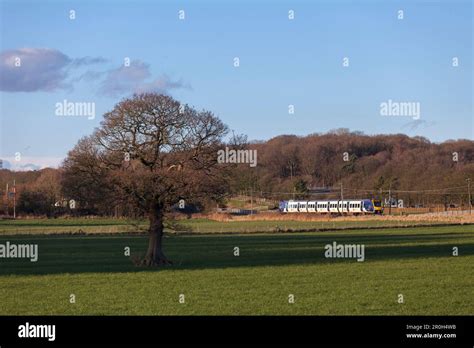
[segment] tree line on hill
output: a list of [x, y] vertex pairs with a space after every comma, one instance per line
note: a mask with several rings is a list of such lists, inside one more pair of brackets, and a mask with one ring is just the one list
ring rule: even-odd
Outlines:
[[[467, 205], [467, 178], [474, 178], [474, 142], [469, 140], [452, 140], [437, 144], [421, 137], [409, 137], [404, 134], [371, 136], [339, 129], [325, 134], [312, 134], [307, 136], [283, 135], [264, 141], [250, 143], [247, 147], [257, 150], [258, 165], [254, 167], [244, 164], [235, 165], [229, 173], [223, 197], [241, 193], [251, 194], [275, 200], [296, 198], [321, 199], [338, 197], [341, 182], [345, 198], [359, 198], [367, 196], [383, 198], [390, 189], [409, 206], [424, 203]], [[104, 215], [133, 215], [133, 209], [125, 205], [110, 205], [100, 188], [89, 183], [86, 178], [80, 177], [81, 182], [75, 186], [70, 183], [71, 178], [64, 177], [64, 168], [47, 168], [36, 171], [14, 172], [4, 169], [0, 171], [0, 191], [2, 195], [1, 215], [12, 214], [13, 206], [12, 193], [8, 199], [6, 192], [7, 182], [11, 192], [14, 179], [16, 181], [17, 201], [17, 214], [51, 216], [73, 212], [69, 207], [69, 200], [73, 194], [77, 204], [77, 213]], [[335, 188], [336, 193], [322, 193], [311, 195], [315, 188]], [[197, 206], [201, 209], [216, 207], [212, 202], [200, 202]], [[443, 188], [455, 188], [446, 190], [432, 191]], [[71, 186], [75, 187], [76, 193], [71, 192]]]
[[[343, 198], [363, 198], [369, 196], [380, 198], [386, 197], [389, 191], [393, 192], [409, 206], [423, 202], [443, 204], [467, 204], [467, 179], [474, 178], [474, 142], [469, 140], [450, 140], [439, 144], [422, 137], [411, 137], [402, 134], [370, 136], [344, 129], [338, 129], [325, 134], [312, 134], [307, 136], [283, 135], [266, 141], [253, 144], [258, 154], [258, 165], [254, 168], [242, 165], [238, 167], [232, 186], [233, 192], [253, 192], [277, 198], [308, 198], [319, 199], [339, 197], [341, 184], [343, 189]], [[326, 188], [335, 188], [336, 193], [324, 194]], [[318, 192], [317, 187], [322, 194], [309, 195], [310, 192]]]

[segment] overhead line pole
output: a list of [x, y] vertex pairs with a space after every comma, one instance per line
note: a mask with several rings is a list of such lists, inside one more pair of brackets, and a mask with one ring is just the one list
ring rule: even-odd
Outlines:
[[343, 183], [342, 180], [340, 185], [341, 187], [341, 194], [340, 192], [341, 198], [341, 211], [342, 213], [344, 209], [344, 205], [343, 201], [344, 199], [343, 192]]
[[14, 178], [13, 183], [13, 218], [16, 219], [16, 181]]
[[7, 181], [6, 186], [5, 198], [6, 210], [6, 215], [9, 216], [9, 185]]
[[391, 182], [390, 180], [389, 189], [389, 215], [391, 215], [392, 202], [391, 199]]
[[472, 208], [471, 199], [470, 182], [470, 178], [466, 179], [466, 180], [468, 184], [468, 195], [469, 203], [468, 201], [469, 205], [469, 214], [472, 214]]

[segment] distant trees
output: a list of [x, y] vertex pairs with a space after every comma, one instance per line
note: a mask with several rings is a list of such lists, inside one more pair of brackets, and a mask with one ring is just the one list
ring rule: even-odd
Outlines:
[[297, 179], [294, 185], [294, 191], [297, 195], [298, 197], [296, 198], [301, 199], [305, 198], [306, 194], [308, 193], [307, 182], [303, 179], [299, 178], [301, 179]]
[[[308, 187], [338, 187], [342, 180], [347, 189], [347, 197], [364, 195], [365, 190], [371, 190], [373, 195], [389, 189], [411, 191], [447, 187], [462, 187], [449, 195], [451, 200], [466, 201], [466, 193], [460, 193], [466, 185], [465, 179], [469, 177], [474, 178], [474, 142], [467, 140], [451, 141], [439, 144], [433, 143], [422, 137], [409, 137], [403, 134], [370, 136], [340, 128], [325, 134], [314, 134], [303, 137], [284, 135], [253, 145], [258, 151], [257, 179], [253, 186], [263, 188], [268, 192], [293, 192], [295, 183], [301, 180], [305, 181]], [[255, 169], [242, 167], [238, 176], [234, 178], [232, 188], [237, 192], [236, 188], [246, 185], [240, 178], [246, 177], [245, 173], [250, 173]], [[407, 192], [397, 196], [413, 204], [420, 200], [420, 196]], [[444, 204], [446, 198], [441, 194], [432, 193], [429, 197], [430, 202]], [[273, 194], [272, 197], [291, 198], [287, 196]]]
[[21, 192], [20, 191], [18, 202], [17, 211], [25, 214], [40, 215], [45, 215], [49, 217], [53, 215], [54, 207], [54, 199], [52, 202], [46, 194], [40, 191], [30, 191], [26, 190]]
[[[17, 181], [17, 213], [51, 214], [51, 201], [65, 199], [76, 199], [80, 212], [112, 215], [119, 208], [121, 214], [128, 216], [149, 216], [149, 211], [137, 207], [137, 200], [148, 198], [153, 193], [146, 188], [152, 185], [157, 194], [168, 185], [169, 191], [161, 195], [166, 202], [166, 210], [183, 198], [190, 203], [203, 204], [225, 196], [247, 191], [277, 199], [287, 199], [299, 195], [310, 197], [302, 188], [339, 187], [342, 181], [346, 198], [356, 198], [368, 195], [386, 199], [388, 189], [397, 191], [396, 196], [408, 205], [421, 205], [435, 203], [446, 206], [467, 204], [467, 177], [474, 181], [474, 142], [466, 139], [448, 141], [438, 144], [421, 137], [409, 137], [403, 134], [370, 136], [346, 130], [340, 130], [325, 134], [312, 134], [308, 136], [282, 135], [263, 142], [256, 142], [250, 146], [258, 151], [257, 167], [241, 164], [225, 169], [216, 165], [216, 149], [222, 141], [227, 129], [211, 113], [187, 108], [179, 115], [181, 105], [172, 99], [161, 97], [157, 99], [148, 96], [125, 101], [117, 105], [112, 112], [106, 115], [102, 127], [93, 134], [80, 140], [64, 162], [64, 171], [50, 169], [38, 171], [13, 173], [7, 170], [0, 170], [0, 186], [3, 203], [0, 209], [5, 211], [7, 203], [12, 210], [12, 201], [5, 198], [5, 184]], [[454, 186], [452, 191], [422, 193], [417, 191]], [[191, 156], [194, 146], [199, 149], [195, 159]], [[199, 138], [207, 134], [206, 139], [200, 145]], [[175, 142], [176, 136], [187, 141]], [[42, 201], [42, 207], [37, 206], [38, 201]], [[29, 192], [22, 197], [21, 192]], [[318, 198], [327, 197], [321, 194]]]
[[[27, 214], [53, 216], [56, 212], [55, 203], [61, 198], [60, 171], [56, 169], [47, 168], [40, 171], [16, 172], [12, 172], [8, 170], [0, 170], [0, 192], [2, 192], [0, 214], [11, 215], [13, 210], [13, 182], [16, 182], [15, 188], [16, 194], [16, 211], [18, 215], [23, 215]], [[6, 188], [8, 183], [9, 189], [7, 195]]]

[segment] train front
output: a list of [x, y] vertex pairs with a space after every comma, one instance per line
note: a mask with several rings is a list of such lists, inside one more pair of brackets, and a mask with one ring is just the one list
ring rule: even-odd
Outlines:
[[282, 212], [288, 212], [288, 201], [280, 201], [279, 204], [279, 211]]
[[374, 214], [383, 214], [383, 208], [382, 204], [380, 200], [372, 200], [372, 202], [374, 209]]

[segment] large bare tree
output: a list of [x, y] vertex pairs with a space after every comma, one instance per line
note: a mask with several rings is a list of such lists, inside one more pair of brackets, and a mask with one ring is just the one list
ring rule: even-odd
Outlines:
[[[226, 181], [217, 162], [217, 152], [223, 143], [223, 138], [229, 129], [209, 111], [198, 111], [191, 107], [181, 104], [169, 96], [150, 93], [136, 95], [117, 104], [112, 111], [106, 113], [100, 127], [90, 136], [82, 139], [70, 153], [64, 163], [64, 182], [70, 186], [69, 192], [85, 193], [91, 191], [99, 193], [102, 197], [99, 201], [124, 204], [149, 217], [149, 246], [142, 261], [142, 265], [158, 265], [171, 263], [163, 253], [163, 234], [165, 213], [181, 200], [188, 202], [217, 197], [226, 191]], [[89, 189], [83, 190], [83, 184], [90, 185]]]

